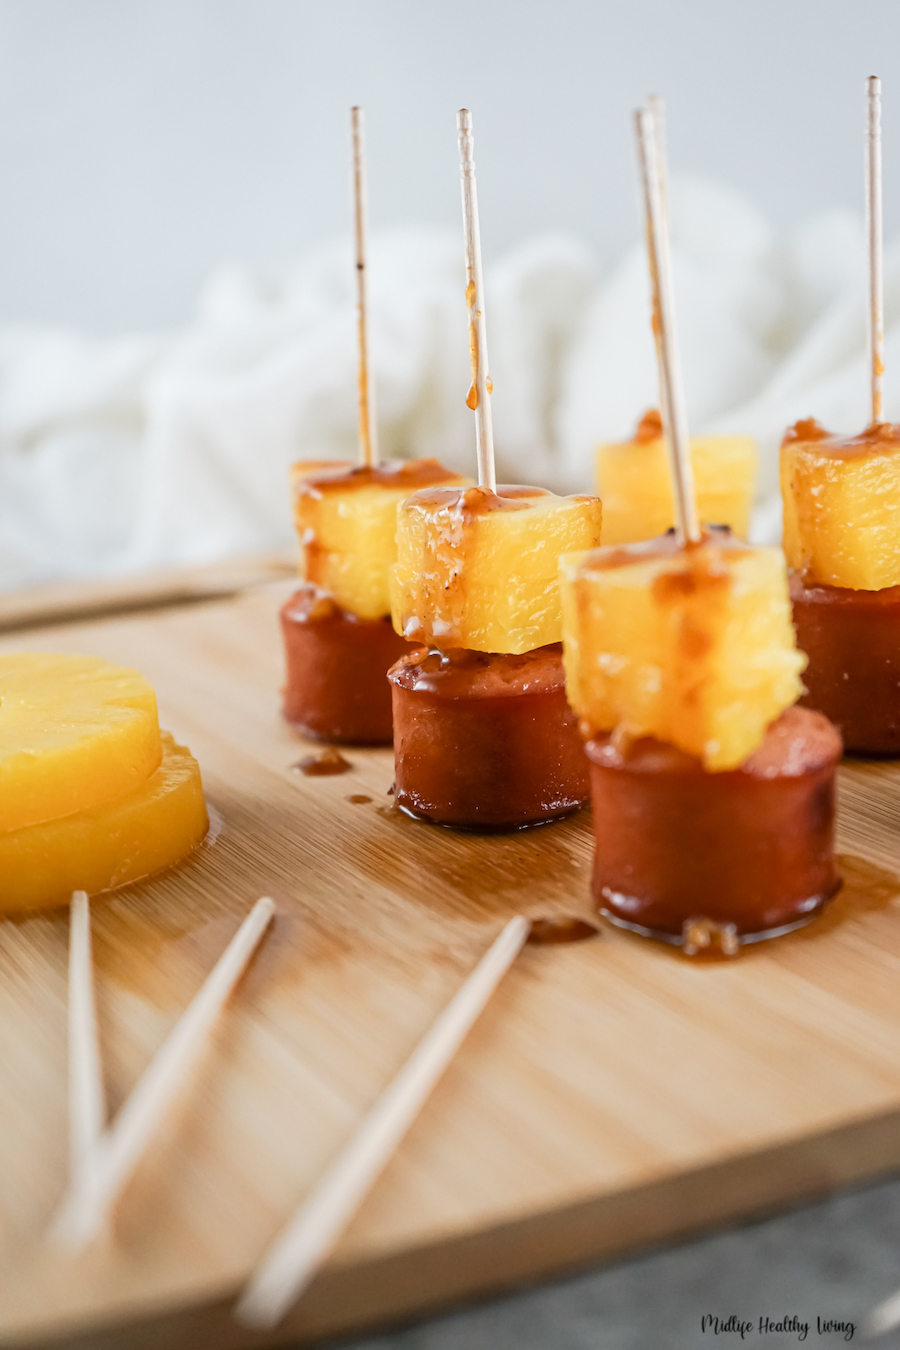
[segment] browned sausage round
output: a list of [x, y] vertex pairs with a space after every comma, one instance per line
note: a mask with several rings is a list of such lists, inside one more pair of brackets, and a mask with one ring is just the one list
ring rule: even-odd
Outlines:
[[486, 831], [510, 830], [558, 819], [577, 809], [589, 796], [589, 777], [576, 717], [566, 700], [560, 643], [519, 655], [491, 654], [460, 649], [444, 652], [422, 648], [400, 660], [389, 673], [393, 696], [395, 763], [395, 802], [411, 815], [443, 825]]
[[285, 718], [305, 734], [316, 739], [343, 744], [389, 745], [392, 740], [391, 692], [386, 673], [400, 655], [410, 650], [410, 644], [395, 633], [389, 617], [366, 621], [341, 608], [313, 585], [302, 586], [280, 610], [286, 657], [286, 678], [283, 709]]
[[798, 646], [809, 656], [809, 665], [802, 677], [809, 693], [801, 700], [803, 706], [823, 712], [840, 729], [847, 752], [900, 755], [900, 586], [876, 591], [860, 591], [821, 585], [806, 586], [797, 572], [791, 574], [790, 589]]
[[700, 917], [735, 925], [738, 934], [761, 933], [801, 921], [822, 906], [840, 887], [833, 856], [834, 780], [842, 745], [838, 734], [823, 715], [793, 706], [771, 725], [761, 746], [738, 770], [706, 772], [700, 761], [667, 744], [649, 738], [636, 741], [623, 753], [607, 735], [586, 743], [591, 770], [595, 841], [593, 893], [598, 906], [617, 920], [660, 935], [679, 935], [687, 921]]

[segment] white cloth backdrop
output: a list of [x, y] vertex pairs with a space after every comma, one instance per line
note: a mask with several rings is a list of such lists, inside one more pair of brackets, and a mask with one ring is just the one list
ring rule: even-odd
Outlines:
[[[100, 341], [49, 329], [0, 331], [0, 589], [53, 579], [192, 562], [280, 546], [292, 538], [286, 472], [293, 459], [356, 454], [355, 359], [349, 241], [322, 246], [276, 276], [230, 266], [214, 275], [184, 331]], [[777, 446], [786, 424], [812, 414], [835, 431], [857, 432], [867, 419], [863, 220], [839, 212], [812, 219], [787, 237], [778, 237], [753, 206], [717, 184], [683, 178], [672, 185], [672, 225], [677, 311], [691, 429], [755, 434], [763, 450], [755, 537], [778, 539]], [[500, 480], [535, 482], [563, 491], [593, 490], [592, 447], [600, 440], [626, 437], [656, 394], [645, 259], [638, 243], [606, 276], [600, 276], [589, 247], [561, 234], [535, 238], [485, 267], [495, 435]], [[469, 379], [461, 233], [411, 228], [374, 236], [371, 250], [372, 332], [381, 450], [385, 456], [438, 455], [450, 465], [474, 471], [474, 426], [464, 401]], [[886, 251], [886, 414], [900, 421], [900, 246]]]

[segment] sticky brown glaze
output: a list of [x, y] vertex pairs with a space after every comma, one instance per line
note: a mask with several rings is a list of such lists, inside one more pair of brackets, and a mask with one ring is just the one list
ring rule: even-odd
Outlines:
[[671, 746], [649, 738], [633, 742], [623, 754], [607, 735], [588, 742], [594, 819], [595, 851], [592, 889], [597, 906], [619, 920], [663, 936], [679, 936], [686, 921], [700, 917], [735, 926], [738, 934], [757, 934], [800, 922], [820, 908], [840, 887], [833, 851], [835, 769], [841, 753], [840, 736], [823, 715], [793, 706], [771, 725], [760, 748], [736, 771], [705, 772], [700, 761]]
[[410, 493], [435, 484], [444, 483], [455, 476], [435, 458], [404, 460], [385, 460], [372, 465], [362, 465], [347, 461], [305, 461], [294, 466], [292, 473], [295, 491], [318, 496], [376, 485], [391, 488], [404, 488]]
[[574, 916], [568, 916], [560, 919], [536, 919], [532, 921], [527, 941], [533, 945], [561, 945], [585, 941], [597, 936], [599, 931], [596, 925]]
[[633, 440], [637, 444], [648, 444], [660, 439], [663, 435], [663, 425], [660, 412], [656, 409], [649, 409], [643, 416], [637, 425]]
[[803, 706], [821, 711], [840, 729], [846, 751], [867, 754], [900, 755], [900, 585], [872, 592], [821, 585], [805, 585], [799, 573], [790, 575], [790, 592], [798, 645], [810, 660], [802, 677], [808, 691], [801, 701]]
[[566, 700], [561, 644], [552, 644], [522, 655], [481, 653], [458, 648], [447, 652], [422, 648], [398, 661], [388, 674], [393, 696], [396, 804], [409, 814], [440, 825], [487, 831], [513, 830], [556, 820], [576, 810], [589, 796], [589, 776], [575, 717]]
[[395, 633], [389, 617], [366, 621], [339, 607], [313, 585], [302, 586], [281, 609], [280, 616], [286, 654], [286, 682], [283, 690], [285, 719], [311, 738], [343, 744], [388, 745], [392, 740], [391, 692], [386, 676], [389, 669], [411, 645]]
[[[752, 548], [734, 536], [729, 525], [709, 525], [702, 528], [700, 540], [680, 543], [673, 526], [664, 534], [645, 540], [619, 545], [601, 546], [586, 553], [582, 565], [593, 571], [618, 569], [627, 566], [659, 559], [673, 559], [678, 556], [697, 552], [700, 556], [699, 571], [703, 571], [707, 565], [702, 560], [701, 548], [711, 543], [728, 549], [731, 555], [752, 553]], [[671, 585], [681, 588], [693, 586], [692, 573], [678, 574], [678, 577], [687, 576], [688, 580], [661, 579], [663, 586]]]
[[836, 459], [850, 459], [878, 451], [894, 452], [900, 444], [900, 425], [883, 422], [870, 423], [859, 435], [852, 437], [839, 436], [828, 431], [813, 417], [799, 421], [787, 429], [781, 444], [821, 442], [823, 450]]

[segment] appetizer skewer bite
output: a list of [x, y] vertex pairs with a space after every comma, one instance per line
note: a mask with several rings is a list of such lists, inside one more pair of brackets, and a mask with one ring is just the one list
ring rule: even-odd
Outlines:
[[900, 754], [900, 529], [900, 426], [882, 421], [883, 333], [882, 292], [880, 117], [880, 81], [873, 76], [868, 83], [866, 179], [869, 234], [869, 331], [872, 423], [858, 436], [845, 438], [829, 434], [812, 418], [790, 427], [782, 444], [780, 469], [784, 524], [783, 546], [791, 573], [790, 588], [799, 645], [808, 655], [805, 705], [822, 711], [840, 728], [846, 749], [865, 753]]
[[504, 830], [544, 823], [576, 810], [588, 797], [588, 778], [574, 714], [565, 699], [557, 561], [562, 551], [595, 546], [600, 538], [601, 504], [594, 496], [559, 497], [537, 487], [499, 485], [495, 480], [485, 319], [470, 113], [462, 109], [459, 120], [472, 385], [466, 402], [475, 412], [479, 486], [421, 489], [401, 503], [397, 515], [397, 561], [391, 572], [392, 615], [398, 635], [422, 645], [391, 668], [395, 754], [395, 802], [407, 813], [438, 824], [485, 830]]
[[301, 573], [305, 582], [283, 607], [280, 616], [286, 654], [284, 717], [307, 735], [325, 741], [355, 744], [390, 744], [392, 737], [390, 690], [385, 677], [388, 669], [410, 645], [391, 627], [388, 571], [395, 558], [396, 505], [417, 488], [440, 484], [460, 484], [471, 481], [444, 468], [435, 458], [379, 462], [372, 373], [369, 357], [365, 170], [362, 109], [352, 108], [353, 176], [358, 353], [359, 461], [303, 461], [292, 469], [295, 522], [301, 545]]
[[565, 664], [569, 701], [581, 716], [591, 770], [595, 839], [593, 894], [600, 909], [617, 924], [696, 950], [717, 935], [724, 951], [734, 952], [741, 940], [770, 936], [807, 920], [839, 887], [833, 856], [834, 776], [841, 749], [839, 736], [823, 716], [793, 706], [802, 691], [799, 677], [805, 663], [793, 639], [784, 557], [779, 550], [742, 545], [725, 529], [701, 530], [697, 519], [676, 344], [666, 226], [659, 187], [652, 116], [643, 111], [637, 121], [648, 236], [658, 354], [678, 524], [676, 530], [656, 540], [564, 557], [561, 565]]

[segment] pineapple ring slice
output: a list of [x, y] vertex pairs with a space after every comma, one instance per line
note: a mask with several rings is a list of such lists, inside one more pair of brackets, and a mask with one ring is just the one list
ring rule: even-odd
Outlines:
[[176, 744], [170, 734], [162, 732], [162, 764], [134, 791], [85, 811], [0, 835], [0, 914], [19, 914], [66, 904], [74, 890], [83, 889], [92, 894], [119, 887], [177, 863], [205, 837], [209, 824], [198, 765], [187, 749]]
[[135, 789], [159, 768], [162, 754], [155, 693], [149, 683], [134, 670], [118, 667], [102, 659], [41, 653], [0, 655], [0, 834], [89, 809]]

